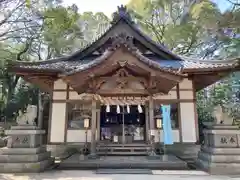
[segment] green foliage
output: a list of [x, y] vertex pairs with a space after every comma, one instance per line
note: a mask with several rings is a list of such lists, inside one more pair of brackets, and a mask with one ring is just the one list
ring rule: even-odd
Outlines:
[[[7, 11], [12, 12], [11, 16], [0, 22], [0, 27], [12, 27], [7, 31], [0, 34], [0, 113], [2, 117], [8, 121], [14, 120], [19, 110], [24, 110], [27, 104], [38, 105], [38, 88], [28, 84], [19, 77], [9, 72], [6, 67], [8, 63], [16, 60], [21, 61], [32, 61], [49, 59], [71, 53], [71, 52], [75, 51], [91, 41], [100, 34], [108, 27], [109, 21], [108, 17], [102, 13], [98, 13], [94, 14], [90, 12], [81, 14], [78, 13], [78, 7], [75, 5], [68, 7], [61, 6], [61, 0], [46, 0], [40, 1], [36, 0], [26, 1], [19, 0], [19, 6], [14, 6], [6, 1], [3, 7], [10, 7], [8, 8], [3, 8], [0, 10], [4, 12]], [[41, 97], [39, 101], [42, 101]]]
[[52, 48], [54, 56], [61, 56], [62, 54], [71, 52], [71, 50], [74, 44], [77, 40], [81, 41], [82, 35], [80, 27], [77, 25], [77, 21], [79, 18], [79, 14], [75, 11], [69, 7], [70, 8], [67, 8], [59, 6], [59, 7], [47, 9], [43, 14], [45, 18], [45, 20], [43, 26], [43, 34], [44, 40], [48, 45], [48, 46]]
[[25, 0], [26, 2], [26, 7], [30, 8], [31, 4], [31, 0]]
[[198, 117], [201, 122], [206, 122], [213, 121], [213, 118], [211, 113], [213, 109], [212, 110], [211, 101], [210, 99], [206, 97], [206, 92], [203, 90], [202, 90], [197, 93], [197, 109]]
[[[240, 38], [236, 38], [223, 33], [227, 28], [231, 28], [237, 34], [239, 34], [239, 8], [232, 9], [223, 13], [218, 8], [216, 4], [209, 0], [195, 1], [173, 0], [168, 1], [158, 0], [131, 0], [128, 6], [134, 12], [133, 14], [137, 22], [146, 33], [152, 36], [154, 40], [165, 45], [179, 55], [184, 55], [207, 59], [217, 56], [218, 58], [233, 57], [239, 56]], [[223, 105], [227, 111], [231, 113], [235, 118], [240, 115], [240, 111], [237, 111], [239, 104], [234, 97], [236, 93], [234, 92], [232, 87], [234, 79], [231, 77], [214, 85], [205, 90], [201, 91], [197, 93], [197, 109], [200, 122], [213, 120], [212, 113], [213, 107], [217, 104]]]

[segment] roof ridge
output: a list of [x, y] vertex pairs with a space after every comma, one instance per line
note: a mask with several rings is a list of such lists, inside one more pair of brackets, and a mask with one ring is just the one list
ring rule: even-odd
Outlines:
[[[187, 77], [185, 76], [187, 75], [182, 73], [182, 68], [177, 69], [177, 70], [170, 68], [165, 68], [160, 66], [159, 64], [148, 58], [143, 55], [142, 54], [137, 47], [130, 43], [132, 42], [126, 43], [125, 41], [117, 40], [119, 41], [114, 41], [100, 57], [98, 57], [94, 60], [92, 61], [95, 62], [91, 64], [86, 68], [88, 69], [92, 67], [96, 66], [108, 58], [115, 52], [122, 47], [123, 47], [127, 48], [128, 52], [129, 52], [138, 59], [144, 63], [148, 65], [156, 68], [163, 72], [169, 73], [175, 75], [176, 75], [183, 77]], [[70, 71], [62, 74], [61, 73], [60, 77], [71, 75], [75, 73], [80, 72], [87, 69], [83, 69], [75, 68]]]
[[32, 65], [43, 64], [54, 63], [59, 61], [63, 61], [66, 60], [67, 56], [62, 56], [64, 57], [60, 57], [51, 59], [44, 60], [34, 61], [12, 61], [8, 63], [11, 64], [16, 65], [20, 64], [19, 65], [23, 64], [24, 65], [29, 65], [27, 64]]

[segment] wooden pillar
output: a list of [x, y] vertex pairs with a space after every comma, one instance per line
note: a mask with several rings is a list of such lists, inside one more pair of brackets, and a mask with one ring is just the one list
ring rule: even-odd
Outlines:
[[149, 101], [149, 126], [150, 132], [154, 132], [155, 129], [154, 124], [154, 102], [152, 96], [150, 96]]
[[43, 106], [41, 92], [39, 89], [38, 94], [38, 113], [37, 124], [38, 128], [42, 129], [43, 127]]
[[91, 146], [90, 151], [92, 155], [95, 155], [96, 153], [96, 128], [97, 112], [97, 104], [95, 99], [93, 99], [92, 102], [92, 112], [91, 123], [92, 121], [91, 126]]
[[99, 141], [100, 141], [100, 107], [98, 107], [97, 110], [97, 118], [96, 118], [97, 120], [96, 125], [97, 123], [97, 131], [95, 132], [97, 132], [96, 136], [96, 140]]
[[149, 112], [148, 105], [146, 102], [145, 107], [145, 126], [146, 130], [145, 131], [145, 135], [146, 139], [145, 139], [147, 143], [149, 140], [150, 133], [149, 128]]

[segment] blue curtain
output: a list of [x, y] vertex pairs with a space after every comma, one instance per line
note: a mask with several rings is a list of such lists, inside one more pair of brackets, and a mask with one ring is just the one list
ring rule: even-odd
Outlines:
[[169, 145], [173, 144], [172, 131], [171, 122], [171, 118], [170, 114], [171, 110], [171, 106], [169, 105], [162, 105], [161, 108], [162, 108], [163, 124], [163, 130], [164, 140], [164, 144]]

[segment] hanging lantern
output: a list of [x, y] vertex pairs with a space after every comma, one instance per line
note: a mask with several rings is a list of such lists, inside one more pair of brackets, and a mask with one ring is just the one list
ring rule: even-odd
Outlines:
[[106, 112], [110, 112], [110, 106], [108, 104], [106, 107]]
[[127, 113], [130, 113], [130, 107], [131, 106], [127, 105]]
[[141, 105], [138, 105], [138, 112], [141, 113], [143, 112]]
[[120, 107], [121, 106], [117, 105], [117, 112], [119, 115], [120, 111]]
[[84, 128], [87, 129], [89, 128], [90, 124], [90, 116], [88, 115], [83, 115], [82, 117], [84, 120]]

